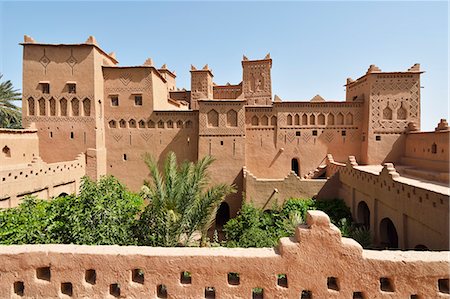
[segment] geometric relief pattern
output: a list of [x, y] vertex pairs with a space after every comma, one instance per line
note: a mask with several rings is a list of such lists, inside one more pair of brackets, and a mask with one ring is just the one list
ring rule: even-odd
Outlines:
[[153, 134], [147, 133], [146, 133], [141, 133], [140, 136], [147, 142], [149, 141]]
[[114, 140], [117, 142], [122, 138], [122, 135], [115, 135], [117, 134], [113, 135]]
[[288, 142], [291, 143], [294, 141], [295, 137], [295, 132], [293, 131], [289, 131], [286, 136]]
[[302, 135], [303, 140], [307, 143], [311, 138], [313, 136], [308, 132], [306, 132], [303, 134]]
[[334, 133], [329, 131], [330, 132], [325, 132], [325, 133], [321, 135], [323, 135], [323, 139], [328, 143], [332, 142], [334, 138]]

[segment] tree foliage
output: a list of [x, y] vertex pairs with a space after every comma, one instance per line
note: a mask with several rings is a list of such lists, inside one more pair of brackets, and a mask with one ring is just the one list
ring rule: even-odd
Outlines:
[[140, 197], [130, 192], [113, 177], [109, 176], [101, 178], [97, 183], [86, 177], [83, 178], [80, 194], [56, 198], [50, 201], [42, 200], [31, 197], [26, 198], [18, 207], [0, 210], [0, 244], [43, 244], [56, 243], [69, 244], [110, 245], [114, 244], [125, 245], [137, 244], [137, 240], [133, 233], [133, 228], [136, 222], [136, 216], [144, 203]]
[[[14, 105], [13, 101], [21, 101], [21, 93], [16, 89], [14, 89], [12, 82], [9, 80], [0, 83], [0, 128], [21, 128], [21, 109], [15, 105]], [[0, 73], [0, 81], [4, 75], [1, 74]]]
[[145, 181], [142, 190], [142, 197], [149, 202], [141, 215], [138, 225], [138, 232], [140, 239], [140, 244], [152, 246], [171, 246], [188, 245], [192, 240], [195, 232], [199, 232], [201, 236], [201, 245], [205, 244], [207, 232], [214, 220], [218, 208], [225, 196], [235, 191], [233, 187], [225, 184], [208, 185], [209, 181], [207, 170], [214, 160], [208, 155], [196, 163], [184, 162], [178, 167], [176, 155], [171, 151], [164, 162], [163, 173], [159, 171], [156, 160], [148, 154], [144, 156], [144, 160], [148, 167], [152, 178], [151, 182]]

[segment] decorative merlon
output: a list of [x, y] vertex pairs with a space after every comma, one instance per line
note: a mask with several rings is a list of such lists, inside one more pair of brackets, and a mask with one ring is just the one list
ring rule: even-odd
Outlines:
[[114, 52], [110, 52], [108, 55], [113, 58], [116, 59], [116, 53]]
[[310, 101], [311, 102], [325, 102], [325, 100], [318, 94], [314, 96]]
[[244, 54], [242, 60], [244, 61], [248, 61], [249, 60]]
[[381, 72], [381, 69], [375, 65], [374, 64], [370, 65], [370, 66], [366, 73], [367, 74], [375, 72]]
[[346, 81], [348, 85], [349, 84], [353, 82], [355, 81], [351, 78], [349, 76]]
[[25, 35], [24, 36], [24, 43], [36, 43], [36, 42], [31, 36]]
[[193, 65], [191, 63], [191, 71], [197, 71], [197, 68]]
[[267, 53], [264, 59], [266, 59], [264, 60], [271, 59], [270, 54], [269, 52], [268, 55]]
[[441, 119], [439, 123], [438, 122], [438, 126], [435, 129], [435, 131], [445, 131], [449, 130], [449, 127], [447, 122], [446, 119]]
[[86, 39], [85, 44], [89, 44], [96, 45], [98, 46], [97, 42], [94, 36], [89, 36], [87, 40]]
[[168, 69], [167, 64], [164, 63], [161, 67], [161, 69]]
[[144, 63], [143, 65], [146, 66], [154, 66], [154, 64], [152, 58], [147, 58]]
[[279, 96], [275, 94], [274, 98], [274, 102], [278, 102], [281, 103], [282, 101], [282, 100]]
[[354, 167], [359, 165], [358, 164], [355, 157], [353, 156], [349, 156], [347, 162], [346, 161], [346, 166]]
[[391, 178], [396, 178], [400, 176], [398, 172], [396, 170], [393, 163], [384, 163], [383, 168], [380, 174], [381, 175], [387, 175], [393, 177]]
[[418, 130], [417, 126], [415, 122], [409, 122], [407, 127], [407, 131], [410, 132], [418, 131]]
[[420, 71], [420, 65], [419, 63], [415, 63], [413, 66], [408, 69], [408, 72], [416, 72]]
[[209, 70], [209, 68], [208, 64], [204, 64], [206, 65], [201, 69], [204, 70]]

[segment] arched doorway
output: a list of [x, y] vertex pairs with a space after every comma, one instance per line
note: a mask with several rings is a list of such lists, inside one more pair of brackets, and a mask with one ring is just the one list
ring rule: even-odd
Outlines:
[[291, 170], [298, 176], [300, 176], [300, 173], [299, 162], [297, 158], [293, 158], [291, 161]]
[[368, 229], [370, 229], [370, 211], [368, 206], [366, 202], [364, 201], [360, 201], [357, 208], [357, 218], [358, 222]]
[[226, 202], [222, 202], [217, 212], [216, 217], [216, 222], [215, 222], [217, 231], [222, 229], [222, 228], [230, 218], [230, 210], [229, 206]]
[[57, 196], [59, 197], [63, 197], [68, 196], [68, 194], [64, 192], [61, 193]]
[[398, 235], [395, 226], [392, 221], [388, 218], [384, 218], [380, 223], [380, 242], [383, 247], [392, 248], [398, 248]]

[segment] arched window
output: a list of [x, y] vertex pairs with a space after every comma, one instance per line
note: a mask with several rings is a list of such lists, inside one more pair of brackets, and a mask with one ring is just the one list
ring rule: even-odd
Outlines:
[[272, 116], [271, 119], [271, 124], [272, 126], [276, 126], [277, 124], [277, 117], [276, 116]]
[[71, 100], [72, 116], [79, 116], [79, 102], [77, 98], [74, 98]]
[[253, 126], [258, 126], [259, 124], [259, 120], [257, 116], [255, 115], [254, 115], [251, 120], [252, 127]]
[[121, 119], [119, 123], [120, 128], [126, 128], [126, 121], [123, 119]]
[[144, 120], [140, 120], [138, 124], [139, 124], [139, 128], [145, 128], [145, 121]]
[[287, 125], [292, 125], [293, 123], [293, 119], [291, 114], [288, 114], [287, 117]]
[[392, 120], [392, 109], [388, 106], [386, 106], [383, 110], [383, 119], [388, 120]]
[[431, 147], [431, 153], [436, 154], [437, 152], [437, 144], [435, 143], [433, 143]]
[[84, 116], [90, 116], [91, 108], [91, 103], [90, 99], [86, 98], [83, 101], [83, 110]]
[[216, 219], [215, 223], [216, 225], [216, 229], [221, 230], [224, 224], [225, 225], [227, 223], [230, 218], [230, 210], [229, 206], [226, 202], [222, 202], [220, 205], [219, 209], [217, 211], [216, 215]]
[[45, 100], [44, 98], [40, 98], [38, 101], [39, 109], [39, 115], [41, 116], [45, 116], [46, 114], [46, 105]]
[[261, 125], [266, 126], [268, 125], [268, 121], [269, 121], [267, 116], [264, 115], [261, 119]]
[[219, 116], [217, 111], [213, 109], [207, 113], [207, 126], [210, 127], [218, 127], [219, 125]]
[[300, 171], [299, 162], [297, 158], [293, 158], [291, 161], [291, 170], [298, 176], [300, 176]]
[[227, 126], [230, 127], [237, 127], [237, 112], [234, 110], [229, 110], [227, 113]]
[[403, 103], [401, 103], [401, 104], [397, 111], [397, 119], [401, 120], [405, 120], [407, 117], [407, 112], [405, 108], [403, 107]]
[[51, 98], [49, 101], [50, 112], [50, 116], [55, 116], [56, 114], [56, 102], [54, 98]]
[[147, 124], [148, 126], [148, 128], [155, 128], [155, 122], [151, 120], [149, 120]]
[[294, 119], [294, 124], [296, 125], [300, 125], [300, 116], [297, 114], [295, 114]]
[[174, 128], [174, 124], [173, 121], [169, 120], [167, 122], [167, 128]]
[[346, 125], [353, 125], [353, 117], [352, 113], [348, 113], [346, 117]]
[[365, 201], [360, 201], [357, 208], [357, 219], [359, 223], [363, 225], [368, 229], [370, 229], [370, 211], [368, 206]]
[[134, 119], [130, 119], [132, 120], [129, 120], [129, 128], [136, 128], [136, 121]]
[[63, 97], [60, 101], [60, 115], [63, 116], [67, 116], [67, 100], [64, 98]]
[[325, 118], [324, 114], [320, 113], [318, 116], [318, 125], [325, 125]]
[[158, 123], [158, 128], [164, 128], [164, 123], [161, 119]]
[[398, 248], [398, 235], [395, 226], [391, 220], [391, 219], [387, 218], [382, 219], [380, 223], [380, 241], [382, 246], [386, 248]]
[[327, 124], [330, 125], [334, 125], [334, 114], [330, 113], [328, 115]]
[[35, 114], [35, 103], [34, 99], [30, 97], [28, 100], [28, 115], [30, 116], [34, 116]]
[[340, 112], [337, 116], [337, 125], [343, 125], [344, 123], [344, 115], [341, 113]]
[[183, 121], [179, 120], [177, 122], [177, 128], [183, 128]]
[[192, 128], [192, 121], [189, 120], [185, 122], [185, 128]]
[[5, 145], [2, 150], [2, 153], [4, 157], [9, 158], [11, 157], [11, 151], [9, 147]]
[[310, 116], [310, 125], [315, 125], [315, 116], [316, 115], [312, 114]]
[[303, 114], [302, 117], [302, 125], [308, 125], [308, 118], [307, 114]]
[[109, 123], [109, 127], [112, 128], [116, 128], [117, 126], [117, 124], [115, 120], [110, 120]]

